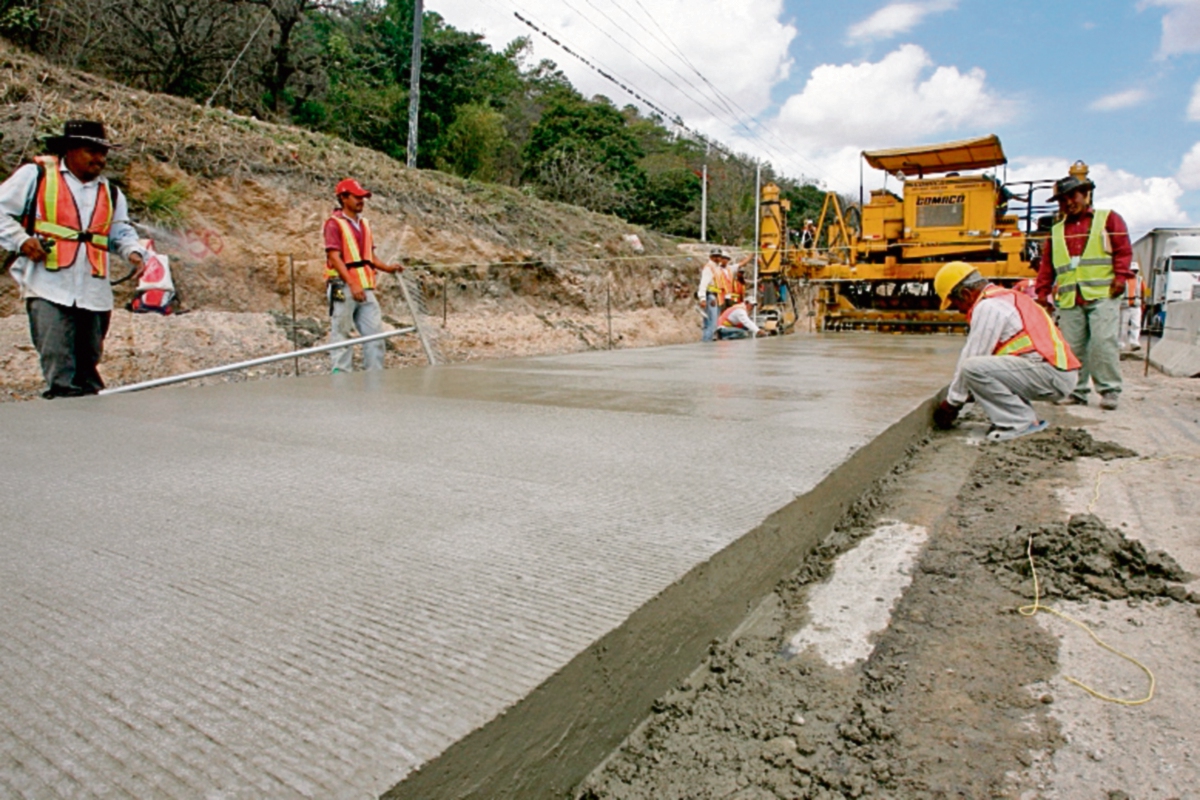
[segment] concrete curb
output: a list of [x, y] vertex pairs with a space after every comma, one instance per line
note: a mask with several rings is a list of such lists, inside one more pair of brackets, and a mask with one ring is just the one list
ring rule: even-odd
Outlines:
[[747, 614], [822, 540], [852, 503], [903, 456], [907, 448], [929, 429], [934, 402], [931, 398], [845, 461], [812, 490], [772, 514], [761, 525], [692, 570], [630, 616], [626, 622], [582, 652], [528, 696], [421, 767], [382, 796], [390, 800], [414, 798], [564, 798], [649, 713], [652, 701], [694, 670], [712, 641], [728, 637]]

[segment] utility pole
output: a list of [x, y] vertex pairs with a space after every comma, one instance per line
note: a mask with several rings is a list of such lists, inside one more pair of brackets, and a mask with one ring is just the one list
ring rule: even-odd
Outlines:
[[707, 212], [708, 190], [708, 166], [707, 161], [708, 149], [706, 145], [706, 158], [702, 170], [702, 200], [700, 226], [700, 240], [703, 244], [707, 242]]
[[757, 325], [759, 313], [759, 285], [759, 258], [761, 250], [760, 238], [761, 234], [761, 162], [756, 162], [755, 205], [755, 228], [753, 248], [754, 267], [753, 272], [753, 290], [755, 298], [754, 319]]
[[407, 154], [407, 168], [413, 168], [417, 167], [419, 94], [421, 66], [421, 43], [423, 23], [423, 0], [415, 0], [414, 5], [413, 32], [409, 104], [409, 124]]

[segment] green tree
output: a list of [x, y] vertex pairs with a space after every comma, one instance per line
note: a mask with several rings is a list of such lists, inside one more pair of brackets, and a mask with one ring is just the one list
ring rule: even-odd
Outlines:
[[[628, 210], [645, 181], [645, 175], [637, 163], [643, 154], [636, 140], [626, 128], [626, 118], [603, 97], [588, 102], [577, 96], [555, 97], [544, 110], [524, 149], [527, 177], [537, 184], [548, 198], [568, 202], [576, 202], [598, 211], [619, 213]], [[581, 197], [564, 196], [565, 187], [593, 187]]]
[[437, 159], [437, 168], [463, 177], [486, 181], [495, 181], [499, 157], [506, 141], [503, 114], [483, 104], [471, 104], [456, 108], [454, 119], [441, 139]]

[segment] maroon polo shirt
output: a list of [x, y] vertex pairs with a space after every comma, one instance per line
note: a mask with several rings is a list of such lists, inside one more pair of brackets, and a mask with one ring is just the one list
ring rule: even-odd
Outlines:
[[[1126, 223], [1116, 211], [1109, 211], [1105, 228], [1110, 237], [1115, 281], [1132, 279], [1132, 249]], [[1068, 253], [1072, 256], [1081, 255], [1086, 245], [1095, 211], [1090, 209], [1076, 217], [1067, 217], [1064, 233]], [[1044, 302], [1050, 297], [1055, 279], [1051, 250], [1051, 240], [1047, 239], [1041, 253], [1035, 287], [1035, 292], [1038, 300]]]
[[[342, 229], [334, 219], [330, 218], [324, 223], [324, 231], [325, 247], [327, 251], [333, 251], [342, 252]], [[360, 253], [363, 253], [364, 241], [364, 235], [361, 220], [357, 223], [345, 216], [339, 208], [333, 212], [333, 217], [340, 217], [350, 222]], [[364, 253], [365, 258], [370, 256]]]

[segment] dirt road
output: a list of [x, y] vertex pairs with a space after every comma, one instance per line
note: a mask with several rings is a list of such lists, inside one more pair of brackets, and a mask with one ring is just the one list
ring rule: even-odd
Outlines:
[[[713, 645], [707, 661], [656, 705], [651, 716], [581, 787], [581, 798], [735, 798], [739, 800], [814, 798], [1185, 798], [1198, 796], [1200, 727], [1193, 708], [1200, 682], [1200, 582], [1189, 582], [1200, 570], [1200, 496], [1200, 382], [1141, 375], [1140, 364], [1125, 362], [1126, 389], [1120, 410], [1044, 408], [1055, 427], [1045, 434], [1001, 445], [980, 444], [985, 422], [968, 418], [953, 432], [935, 434], [857, 507], [821, 547], [750, 616], [730, 641]], [[1101, 638], [1145, 665], [1156, 681], [1153, 700], [1126, 706], [1094, 698], [1066, 676], [1121, 699], [1137, 701], [1149, 693], [1149, 677], [1135, 664], [1100, 648], [1082, 630], [1046, 612], [1028, 616], [1017, 611], [1034, 600], [1027, 548], [1031, 539], [1043, 603], [1088, 624]]]

